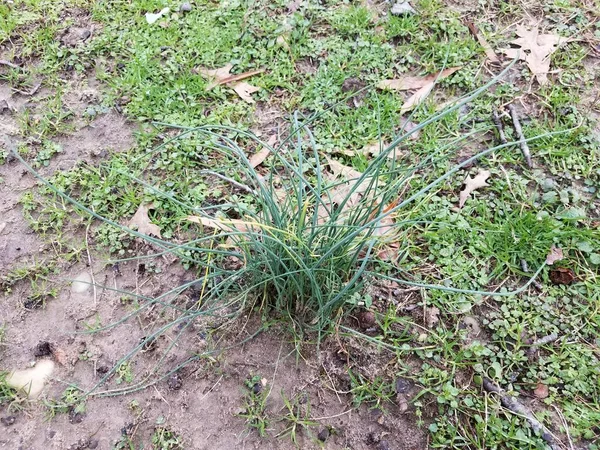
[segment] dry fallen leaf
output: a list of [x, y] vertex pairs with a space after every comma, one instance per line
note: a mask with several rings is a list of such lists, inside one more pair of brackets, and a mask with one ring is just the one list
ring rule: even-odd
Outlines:
[[459, 208], [462, 208], [472, 192], [482, 187], [489, 186], [486, 182], [490, 175], [490, 172], [486, 170], [480, 170], [476, 176], [472, 178], [468, 175], [464, 182], [465, 188], [459, 193]]
[[516, 34], [520, 37], [510, 43], [521, 48], [514, 48], [502, 49], [501, 51], [509, 57], [513, 59], [517, 57], [525, 61], [531, 71], [537, 79], [540, 85], [545, 85], [548, 81], [547, 75], [550, 69], [550, 55], [555, 52], [561, 39], [560, 36], [549, 34], [539, 34], [538, 28], [533, 28], [529, 30], [523, 26], [517, 26]]
[[557, 247], [553, 244], [552, 246], [548, 255], [547, 254], [546, 264], [549, 265], [553, 265], [554, 263], [563, 259], [563, 253], [562, 249]]
[[206, 91], [210, 90], [219, 85], [227, 85], [233, 89], [243, 100], [249, 103], [254, 103], [254, 100], [251, 96], [251, 94], [260, 90], [260, 88], [241, 81], [245, 79], [264, 72], [264, 69], [259, 69], [242, 73], [241, 74], [231, 75], [232, 64], [228, 64], [223, 67], [216, 69], [197, 68], [195, 71], [210, 81], [206, 87]]
[[440, 311], [437, 307], [433, 306], [431, 307], [426, 307], [425, 310], [425, 321], [427, 325], [428, 328], [431, 328], [436, 325], [439, 321]]
[[471, 33], [477, 40], [484, 50], [488, 59], [493, 63], [497, 64], [500, 62], [498, 57], [490, 45], [484, 37], [480, 31], [474, 23], [466, 20], [466, 24], [469, 29]]
[[271, 149], [275, 144], [277, 140], [277, 135], [272, 135], [267, 142], [268, 146], [263, 147], [260, 151], [252, 155], [249, 159], [250, 164], [252, 168], [255, 168], [261, 164], [267, 158], [270, 153]]
[[377, 85], [378, 88], [385, 90], [396, 90], [401, 91], [405, 90], [420, 89], [429, 85], [437, 80], [443, 79], [458, 71], [461, 67], [453, 67], [422, 77], [409, 76], [396, 79], [388, 79], [380, 81]]
[[147, 23], [151, 25], [158, 21], [161, 17], [170, 12], [170, 8], [166, 7], [162, 9], [162, 10], [155, 14], [156, 13], [146, 13], [145, 16]]
[[245, 101], [250, 104], [256, 103], [252, 97], [251, 94], [257, 92], [262, 88], [254, 86], [246, 82], [239, 82], [232, 85], [231, 86], [238, 95]]
[[154, 208], [152, 204], [146, 205], [142, 203], [139, 207], [135, 214], [129, 222], [128, 225], [129, 228], [137, 227], [137, 231], [142, 234], [147, 235], [152, 235], [162, 239], [160, 228], [156, 225], [151, 222], [148, 215], [149, 210]]
[[550, 271], [549, 275], [550, 279], [554, 284], [559, 285], [569, 285], [573, 283], [577, 279], [575, 274], [572, 269], [566, 268], [557, 268]]
[[535, 397], [539, 399], [544, 399], [548, 397], [549, 393], [549, 389], [547, 385], [542, 383], [538, 383], [534, 391], [533, 392]]

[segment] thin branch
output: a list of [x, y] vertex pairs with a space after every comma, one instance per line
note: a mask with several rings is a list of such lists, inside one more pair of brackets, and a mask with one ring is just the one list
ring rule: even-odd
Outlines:
[[519, 144], [523, 155], [529, 168], [533, 168], [533, 164], [529, 147], [523, 133], [522, 129], [516, 110], [512, 104], [507, 106], [511, 114], [515, 131], [519, 140]]
[[541, 436], [548, 444], [552, 450], [558, 450], [559, 447], [557, 446], [553, 437], [549, 430], [540, 422], [537, 419], [529, 409], [515, 398], [501, 388], [488, 378], [483, 378], [483, 386], [485, 390], [492, 393], [496, 393], [499, 397], [502, 405], [510, 411], [526, 419], [529, 423], [533, 431]]
[[498, 131], [499, 136], [499, 140], [501, 144], [507, 144], [507, 140], [504, 132], [504, 128], [501, 120], [497, 112], [497, 111], [494, 110], [492, 116], [493, 122], [496, 127]]

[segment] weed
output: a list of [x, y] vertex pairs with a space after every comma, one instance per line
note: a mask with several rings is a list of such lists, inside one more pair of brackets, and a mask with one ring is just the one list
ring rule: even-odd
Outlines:
[[270, 420], [267, 414], [266, 405], [268, 393], [265, 389], [260, 376], [256, 375], [246, 380], [245, 385], [247, 391], [244, 396], [244, 412], [238, 415], [246, 420], [246, 426], [252, 430], [256, 430], [261, 437], [265, 437], [270, 423]]
[[152, 441], [153, 449], [158, 450], [175, 450], [183, 448], [183, 441], [176, 433], [169, 429], [163, 426], [157, 426], [152, 436]]
[[298, 433], [305, 432], [309, 437], [314, 438], [309, 428], [318, 426], [318, 423], [311, 419], [311, 415], [310, 400], [304, 392], [297, 395], [291, 400], [286, 397], [282, 390], [281, 395], [284, 403], [285, 413], [280, 420], [284, 423], [284, 429], [276, 436], [281, 437], [289, 436], [292, 442], [297, 446], [299, 445], [298, 438]]

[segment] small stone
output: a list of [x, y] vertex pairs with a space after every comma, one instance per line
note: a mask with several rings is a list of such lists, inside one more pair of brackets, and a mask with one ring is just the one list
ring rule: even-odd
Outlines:
[[81, 272], [75, 279], [72, 284], [71, 292], [76, 293], [83, 293], [89, 290], [91, 286], [92, 280], [91, 275], [87, 272]]
[[407, 15], [414, 15], [418, 13], [410, 4], [407, 0], [398, 0], [392, 7], [390, 11], [392, 15], [400, 16]]
[[376, 319], [376, 317], [374, 313], [370, 311], [363, 311], [358, 314], [357, 317], [361, 328], [366, 329], [370, 328], [376, 325], [377, 324]]
[[408, 379], [400, 377], [398, 377], [395, 383], [395, 387], [396, 393], [405, 393], [409, 391], [412, 386], [412, 383]]
[[42, 357], [51, 355], [53, 353], [52, 348], [52, 344], [46, 341], [43, 341], [38, 343], [34, 349], [34, 356], [37, 357]]
[[327, 440], [330, 435], [330, 432], [328, 428], [324, 428], [318, 433], [317, 437], [319, 441], [324, 442]]
[[16, 417], [14, 416], [8, 416], [0, 418], [0, 422], [5, 426], [10, 426], [14, 424], [16, 420]]
[[185, 12], [189, 12], [192, 10], [192, 6], [189, 2], [185, 2], [181, 4], [180, 8], [180, 12], [187, 13]]
[[91, 36], [91, 31], [86, 29], [81, 32], [81, 39], [85, 41], [86, 40]]
[[87, 447], [89, 448], [87, 449], [92, 449], [92, 450], [97, 448], [99, 443], [100, 442], [96, 439], [91, 439], [88, 443]]
[[183, 382], [180, 376], [176, 373], [175, 373], [171, 375], [167, 381], [167, 384], [170, 390], [176, 391], [180, 389], [181, 389]]
[[262, 390], [263, 386], [262, 383], [255, 383], [252, 388], [252, 392], [255, 394], [259, 394]]

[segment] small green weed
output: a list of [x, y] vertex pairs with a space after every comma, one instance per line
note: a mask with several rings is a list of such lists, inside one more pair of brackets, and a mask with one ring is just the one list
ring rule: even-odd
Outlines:
[[270, 419], [267, 414], [266, 409], [266, 405], [268, 392], [264, 388], [261, 377], [257, 375], [245, 380], [245, 386], [247, 390], [244, 396], [244, 412], [238, 415], [246, 420], [246, 426], [252, 430], [256, 430], [261, 437], [265, 437], [270, 423]]

